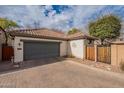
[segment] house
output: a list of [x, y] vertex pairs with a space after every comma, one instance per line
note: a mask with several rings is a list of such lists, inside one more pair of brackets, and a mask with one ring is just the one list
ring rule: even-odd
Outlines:
[[64, 33], [56, 30], [43, 28], [41, 29], [30, 29], [18, 30], [10, 31], [9, 33], [12, 38], [10, 46], [11, 45], [12, 45], [14, 49], [14, 61], [17, 62], [28, 60], [31, 60], [45, 58], [53, 57], [66, 56], [68, 55], [77, 57], [78, 58], [84, 59], [85, 56], [84, 51], [85, 51], [84, 47], [91, 39], [91, 41], [95, 39], [95, 38], [88, 35], [84, 34], [81, 32], [71, 35], [67, 35]]

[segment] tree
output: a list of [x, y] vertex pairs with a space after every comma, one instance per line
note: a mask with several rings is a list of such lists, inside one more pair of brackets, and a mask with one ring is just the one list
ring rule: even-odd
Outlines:
[[89, 25], [89, 31], [90, 35], [97, 37], [101, 39], [101, 40], [102, 45], [105, 39], [110, 39], [108, 40], [113, 39], [114, 39], [118, 37], [120, 35], [121, 23], [120, 19], [116, 16], [112, 15], [105, 15], [107, 16], [103, 16], [103, 17], [99, 19], [94, 22], [90, 22]]
[[68, 35], [73, 34], [79, 32], [80, 32], [80, 30], [76, 28], [72, 28], [72, 29], [68, 31]]
[[0, 30], [4, 33], [5, 39], [5, 45], [8, 45], [8, 35], [7, 30], [8, 30], [14, 27], [18, 27], [17, 23], [11, 20], [9, 20], [5, 18], [0, 18]]

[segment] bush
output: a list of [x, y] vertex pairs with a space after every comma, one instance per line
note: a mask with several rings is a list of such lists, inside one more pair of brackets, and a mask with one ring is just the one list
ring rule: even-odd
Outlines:
[[117, 16], [110, 14], [111, 15], [106, 15], [102, 17], [99, 19], [98, 19], [95, 21], [89, 23], [89, 31], [90, 35], [91, 35], [100, 39], [102, 44], [106, 41], [106, 38], [108, 40], [115, 39], [120, 36], [121, 25], [121, 21], [120, 18], [117, 17]]
[[124, 62], [121, 62], [120, 64], [120, 68], [123, 72], [124, 70]]
[[75, 58], [75, 56], [71, 55], [66, 56], [69, 58]]

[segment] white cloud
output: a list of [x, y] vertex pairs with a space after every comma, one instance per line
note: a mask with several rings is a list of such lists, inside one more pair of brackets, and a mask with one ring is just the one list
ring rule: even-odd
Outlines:
[[[50, 4], [46, 6], [0, 6], [0, 17], [7, 17], [18, 22], [21, 26], [30, 27], [34, 27], [34, 23], [38, 23], [38, 27], [43, 27], [59, 29], [65, 31], [69, 30], [70, 28], [75, 27], [82, 29], [85, 31], [87, 26], [87, 23], [92, 20], [89, 18], [93, 13], [97, 13], [100, 10], [104, 9], [107, 6], [69, 6], [69, 8], [65, 10], [60, 13], [57, 13]], [[47, 10], [48, 12], [49, 10], [48, 15], [49, 16], [45, 16], [44, 12]], [[70, 21], [71, 19], [72, 23], [70, 27], [69, 21]]]

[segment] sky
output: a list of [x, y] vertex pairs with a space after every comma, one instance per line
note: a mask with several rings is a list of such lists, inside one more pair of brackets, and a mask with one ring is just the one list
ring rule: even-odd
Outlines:
[[95, 20], [100, 17], [105, 15], [112, 14], [118, 16], [122, 21], [123, 23], [124, 19], [124, 6], [111, 6], [107, 5], [103, 6], [89, 5], [91, 6], [85, 5], [49, 5], [37, 5], [33, 6], [27, 5], [22, 5], [24, 6], [18, 5], [15, 6], [11, 5], [12, 6], [4, 5], [0, 5], [0, 17], [4, 18], [8, 18], [9, 19], [17, 22], [21, 28], [48, 28], [57, 29], [65, 32], [73, 28], [77, 28], [82, 30], [83, 31], [88, 31], [88, 23]]

